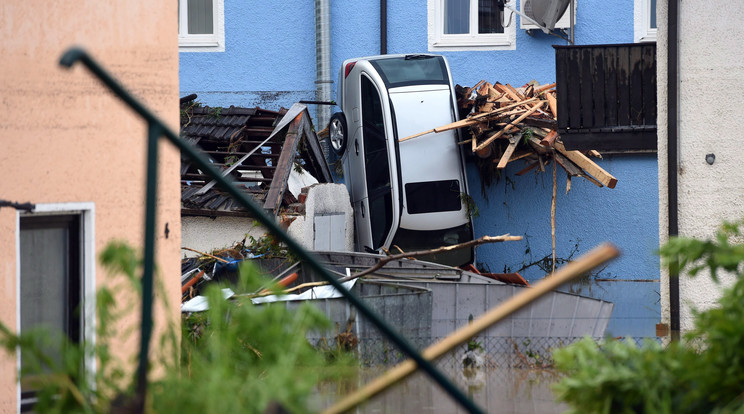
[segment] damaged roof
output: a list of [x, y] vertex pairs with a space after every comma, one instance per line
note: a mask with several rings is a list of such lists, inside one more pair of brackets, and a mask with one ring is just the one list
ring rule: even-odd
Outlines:
[[[287, 189], [290, 176], [304, 170], [321, 183], [333, 181], [317, 137], [312, 127], [312, 122], [305, 105], [295, 104], [288, 110], [272, 111], [259, 108], [248, 108], [234, 107], [224, 108], [201, 106], [191, 96], [181, 100], [181, 137], [200, 148], [208, 157], [216, 168], [232, 178], [233, 182], [271, 214], [276, 215], [281, 207], [296, 202], [295, 196]], [[181, 163], [181, 187], [182, 215], [231, 216], [251, 216], [250, 212], [242, 207], [191, 162], [182, 156]]]

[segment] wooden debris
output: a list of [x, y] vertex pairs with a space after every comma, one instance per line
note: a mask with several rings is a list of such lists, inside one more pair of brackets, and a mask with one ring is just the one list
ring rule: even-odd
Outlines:
[[[618, 180], [586, 156], [601, 157], [597, 151], [582, 152], [566, 150], [557, 131], [557, 105], [555, 83], [541, 85], [534, 81], [517, 89], [510, 84], [490, 83], [483, 80], [471, 88], [456, 85], [457, 106], [468, 115], [459, 121], [425, 131], [400, 139], [401, 142], [434, 133], [461, 128], [467, 132], [461, 144], [468, 143], [472, 152], [480, 158], [493, 161], [485, 165], [492, 165], [497, 169], [504, 169], [509, 163], [523, 158], [528, 165], [516, 174], [522, 175], [536, 168], [541, 172], [545, 172], [545, 165], [551, 161], [565, 170], [568, 178], [579, 176], [586, 179], [596, 185], [614, 188]], [[566, 186], [570, 190], [570, 181]]]

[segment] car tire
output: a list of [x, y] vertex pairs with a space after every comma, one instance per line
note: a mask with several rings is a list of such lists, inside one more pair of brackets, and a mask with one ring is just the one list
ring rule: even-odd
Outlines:
[[331, 147], [336, 154], [340, 156], [344, 153], [348, 139], [348, 134], [347, 123], [344, 115], [342, 112], [338, 112], [333, 114], [330, 120], [328, 128], [329, 132], [329, 141]]

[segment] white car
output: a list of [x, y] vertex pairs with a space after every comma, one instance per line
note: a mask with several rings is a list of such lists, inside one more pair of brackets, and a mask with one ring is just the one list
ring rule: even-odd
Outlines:
[[[344, 180], [350, 194], [355, 216], [355, 239], [357, 251], [380, 252], [383, 248], [398, 254], [396, 246], [405, 252], [430, 249], [462, 243], [473, 239], [473, 230], [466, 202], [468, 190], [462, 153], [458, 144], [459, 132], [455, 130], [427, 135], [399, 142], [402, 138], [457, 121], [456, 101], [448, 64], [444, 57], [430, 54], [386, 55], [345, 60], [339, 72], [337, 103], [342, 110], [331, 117], [329, 131], [331, 146], [343, 162]], [[474, 249], [463, 249], [423, 258], [431, 261], [457, 266], [473, 263]]]

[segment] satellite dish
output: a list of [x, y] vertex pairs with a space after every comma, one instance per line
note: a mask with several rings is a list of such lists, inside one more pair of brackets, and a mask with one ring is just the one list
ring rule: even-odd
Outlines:
[[569, 4], [569, 0], [522, 0], [522, 13], [526, 15], [541, 27], [549, 30], [553, 30], [556, 23], [566, 11]]
[[506, 0], [503, 4], [504, 8], [514, 12], [520, 16], [525, 20], [539, 27], [544, 33], [558, 36], [569, 41], [573, 45], [573, 19], [570, 19], [571, 35], [571, 39], [553, 33], [556, 23], [563, 15], [570, 4], [573, 4], [574, 0], [521, 0], [522, 4], [522, 11], [518, 10], [509, 4], [513, 0]]

